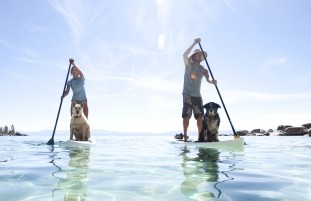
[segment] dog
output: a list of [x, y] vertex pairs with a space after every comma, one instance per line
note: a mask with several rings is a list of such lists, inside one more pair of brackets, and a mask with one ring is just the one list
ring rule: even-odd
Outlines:
[[219, 107], [220, 108], [221, 108], [218, 104], [213, 102], [209, 102], [202, 107], [206, 109], [206, 112], [203, 117], [202, 128], [201, 132], [200, 132], [198, 141], [201, 142], [217, 142], [219, 141], [218, 137], [218, 133], [220, 122], [220, 117], [217, 111]]
[[75, 104], [72, 109], [72, 115], [70, 125], [70, 140], [73, 140], [73, 136], [74, 136], [76, 141], [88, 141], [90, 138], [90, 127], [87, 119], [83, 112], [83, 105], [79, 104]]

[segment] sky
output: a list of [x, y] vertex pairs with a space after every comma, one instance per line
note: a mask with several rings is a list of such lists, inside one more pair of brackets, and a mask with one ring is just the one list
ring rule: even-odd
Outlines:
[[[207, 60], [214, 77], [218, 82], [218, 89], [235, 130], [260, 128], [265, 129], [275, 129], [281, 124], [296, 126], [311, 122], [311, 82], [311, 1], [307, 0], [135, 0], [128, 1], [118, 0], [95, 0], [91, 1], [77, 0], [0, 0], [0, 52], [1, 96], [0, 127], [15, 125], [15, 129], [20, 132], [39, 131], [54, 128], [69, 65], [68, 58], [74, 58], [76, 63], [86, 78], [85, 85], [89, 108], [89, 119], [91, 130], [99, 129], [124, 132], [165, 132], [182, 131], [182, 95], [184, 66], [182, 54], [199, 36], [203, 50], [208, 52]], [[215, 102], [221, 105], [219, 112], [221, 120], [220, 130], [231, 130], [231, 126], [215, 87], [203, 79], [201, 89], [203, 102]], [[69, 130], [71, 93], [64, 99], [57, 124], [57, 130]], [[196, 123], [193, 117], [190, 121], [189, 131], [197, 131]], [[200, 63], [207, 69], [206, 62]]]

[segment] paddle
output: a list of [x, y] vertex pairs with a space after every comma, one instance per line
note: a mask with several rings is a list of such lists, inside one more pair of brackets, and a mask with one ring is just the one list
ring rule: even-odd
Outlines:
[[[48, 141], [47, 145], [54, 145], [54, 138], [55, 132], [57, 125], [60, 112], [63, 100], [62, 97], [61, 99], [58, 111], [56, 120], [52, 136], [50, 140]], [[66, 78], [64, 87], [62, 95], [64, 95], [64, 94], [66, 87], [68, 79], [71, 66], [71, 62], [70, 62]]]
[[[238, 138], [239, 136], [237, 135], [232, 123], [226, 108], [224, 102], [220, 93], [217, 85], [215, 85], [215, 87], [219, 96], [225, 111], [231, 126], [233, 132], [235, 137]], [[205, 61], [210, 73], [213, 80], [214, 80], [214, 78], [211, 70], [207, 61], [205, 54], [203, 54]], [[202, 53], [204, 52], [202, 47], [200, 43], [198, 43], [200, 47]]]

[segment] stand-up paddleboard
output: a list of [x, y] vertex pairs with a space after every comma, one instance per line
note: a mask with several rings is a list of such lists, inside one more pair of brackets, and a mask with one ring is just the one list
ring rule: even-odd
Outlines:
[[60, 143], [60, 147], [63, 148], [75, 148], [84, 147], [88, 147], [92, 146], [96, 144], [96, 140], [94, 138], [90, 138], [89, 141], [82, 141], [68, 140]]
[[204, 148], [243, 148], [244, 146], [244, 138], [240, 137], [232, 140], [227, 140], [216, 142], [198, 142], [191, 140], [187, 140], [189, 141], [185, 142], [182, 140], [175, 139], [175, 140], [170, 142], [173, 144], [178, 144], [191, 145]]

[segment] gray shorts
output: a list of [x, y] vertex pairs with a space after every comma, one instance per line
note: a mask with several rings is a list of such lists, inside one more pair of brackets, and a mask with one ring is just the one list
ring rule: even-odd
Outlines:
[[202, 117], [204, 113], [203, 106], [203, 102], [201, 97], [198, 97], [186, 96], [184, 94], [183, 99], [183, 105], [182, 114], [182, 118], [186, 118], [187, 117], [190, 119], [192, 115], [193, 112], [195, 119], [199, 118], [197, 117]]

